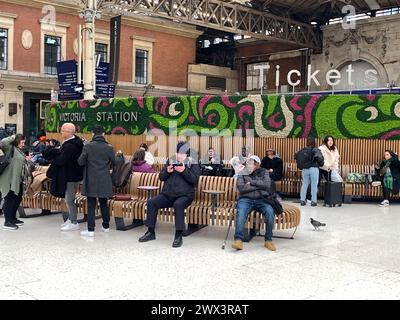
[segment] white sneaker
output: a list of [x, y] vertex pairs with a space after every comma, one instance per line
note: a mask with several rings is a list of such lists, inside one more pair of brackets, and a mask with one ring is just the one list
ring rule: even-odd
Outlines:
[[382, 207], [388, 207], [389, 205], [389, 201], [387, 200], [385, 200], [381, 202], [380, 205]]
[[66, 225], [71, 223], [71, 222], [68, 218], [61, 226], [61, 228], [66, 226]]
[[81, 231], [80, 234], [81, 236], [90, 237], [94, 237], [94, 231], [93, 231], [83, 230], [85, 231]]
[[61, 228], [61, 231], [75, 231], [79, 230], [79, 225], [78, 223], [74, 224], [72, 223], [70, 223]]
[[105, 233], [109, 233], [110, 232], [110, 228], [105, 228], [103, 226], [101, 230]]

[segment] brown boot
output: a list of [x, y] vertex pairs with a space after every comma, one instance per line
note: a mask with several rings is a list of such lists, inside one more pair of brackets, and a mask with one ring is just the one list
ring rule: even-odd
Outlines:
[[276, 248], [272, 242], [273, 241], [265, 241], [264, 247], [271, 251], [276, 251]]
[[232, 248], [238, 250], [243, 250], [243, 242], [240, 240], [235, 240], [233, 244], [232, 243]]

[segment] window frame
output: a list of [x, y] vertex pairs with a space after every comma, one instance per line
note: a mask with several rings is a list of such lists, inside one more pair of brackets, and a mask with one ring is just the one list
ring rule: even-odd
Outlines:
[[[5, 39], [4, 54], [5, 55], [4, 59], [5, 59], [4, 61], [0, 61], [0, 70], [8, 70], [8, 66], [9, 60], [8, 62], [9, 50], [9, 29], [0, 26], [0, 31], [3, 30], [6, 32], [6, 36], [0, 36], [0, 39]], [[2, 67], [2, 65], [4, 62], [5, 67]]]
[[[46, 33], [45, 35], [44, 33], [44, 68], [43, 72], [44, 74], [53, 75], [57, 75], [57, 70], [56, 66], [57, 62], [63, 61], [62, 60], [62, 38], [63, 37], [59, 36], [50, 35]], [[54, 66], [50, 65], [46, 65], [47, 60], [46, 57], [48, 46], [50, 46], [50, 48], [58, 48], [57, 53], [56, 51], [57, 56], [55, 61]], [[58, 44], [54, 45], [48, 44], [46, 40], [49, 38], [55, 38], [58, 40]], [[50, 56], [52, 56], [53, 50], [50, 51]]]

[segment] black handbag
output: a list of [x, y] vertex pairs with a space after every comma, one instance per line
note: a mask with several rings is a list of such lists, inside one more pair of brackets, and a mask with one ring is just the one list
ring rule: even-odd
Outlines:
[[0, 155], [0, 175], [3, 174], [3, 173], [10, 163], [10, 159], [14, 157], [14, 147], [13, 145], [12, 150], [11, 157], [7, 156], [3, 151], [2, 153], [4, 154]]

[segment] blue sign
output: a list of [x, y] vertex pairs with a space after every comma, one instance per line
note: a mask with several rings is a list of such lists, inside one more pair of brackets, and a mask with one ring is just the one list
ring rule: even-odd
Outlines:
[[75, 89], [81, 87], [81, 85], [78, 85], [77, 72], [77, 62], [74, 60], [69, 60], [67, 61], [57, 62], [56, 66], [57, 68], [58, 79], [59, 87], [59, 100], [74, 100], [83, 99], [83, 89], [79, 92]]
[[96, 67], [96, 95], [101, 98], [113, 98], [115, 95], [115, 85], [113, 84], [108, 84], [109, 82], [109, 68], [110, 64], [105, 62], [99, 62], [99, 63]]
[[[59, 100], [79, 100], [84, 98], [83, 91], [83, 85], [78, 85], [77, 68], [77, 62], [74, 60], [69, 60], [57, 63], [57, 68], [59, 87]], [[109, 63], [103, 62], [99, 62], [98, 66], [96, 66], [96, 95], [100, 98], [113, 98], [115, 95], [115, 84], [109, 84]]]

